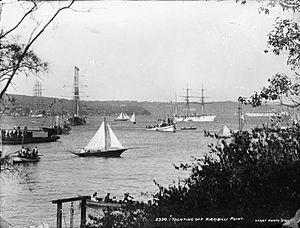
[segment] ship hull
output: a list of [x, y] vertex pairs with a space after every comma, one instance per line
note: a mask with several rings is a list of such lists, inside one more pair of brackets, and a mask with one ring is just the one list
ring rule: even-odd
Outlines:
[[55, 128], [57, 127], [53, 128], [54, 127], [50, 128], [52, 127], [43, 127], [42, 129], [43, 131], [48, 132], [52, 135], [58, 135], [65, 134], [69, 134], [71, 129], [70, 127], [62, 127], [64, 128], [59, 127]]
[[8, 137], [3, 137], [2, 140], [2, 144], [9, 145], [25, 144], [34, 143], [54, 142], [60, 138], [59, 136], [53, 136], [49, 137], [25, 137], [23, 140], [22, 137], [14, 137], [16, 138], [11, 137], [7, 138]]
[[121, 208], [127, 205], [127, 203], [112, 202], [96, 201], [88, 200], [86, 201], [86, 205], [87, 207], [98, 208], [108, 208], [106, 207], [113, 208]]
[[81, 117], [74, 116], [72, 117], [67, 119], [67, 123], [70, 125], [74, 126], [81, 125], [85, 125], [86, 123], [86, 122], [85, 118]]
[[179, 117], [175, 117], [175, 121], [178, 122], [213, 122], [215, 120], [216, 116], [214, 115], [204, 115], [200, 116], [195, 116]]
[[128, 149], [124, 148], [122, 149], [112, 149], [105, 151], [99, 151], [101, 150], [96, 151], [92, 151], [84, 153], [80, 153], [74, 152], [72, 153], [80, 157], [120, 157], [123, 152], [127, 150]]
[[39, 157], [35, 158], [27, 158], [19, 157], [15, 156], [17, 157], [13, 157], [13, 163], [35, 163], [39, 161], [40, 159]]
[[170, 125], [162, 127], [157, 127], [147, 128], [147, 130], [153, 131], [168, 132], [176, 132], [176, 128], [175, 125]]

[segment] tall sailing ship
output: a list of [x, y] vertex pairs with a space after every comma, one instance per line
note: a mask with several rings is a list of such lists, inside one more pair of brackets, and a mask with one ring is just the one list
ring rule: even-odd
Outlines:
[[34, 101], [33, 99], [34, 106], [36, 110], [31, 110], [31, 112], [30, 117], [35, 118], [40, 118], [44, 117], [45, 111], [43, 107], [44, 106], [42, 100], [42, 85], [41, 81], [37, 80], [34, 87]]
[[[178, 115], [177, 110], [177, 103], [175, 106], [175, 115], [174, 113], [175, 121], [178, 122], [212, 122], [215, 120], [216, 116], [216, 115], [206, 113], [205, 110], [205, 99], [204, 92], [203, 85], [201, 91], [201, 95], [200, 97], [192, 96], [189, 95], [189, 91], [192, 90], [187, 87], [189, 86], [187, 86], [185, 98], [186, 104], [186, 113], [183, 115]], [[197, 114], [195, 111], [194, 114], [191, 110], [190, 105], [190, 98], [200, 98], [201, 104], [201, 114]]]
[[80, 104], [79, 87], [79, 68], [75, 66], [74, 69], [74, 111], [73, 116], [67, 119], [67, 123], [73, 126], [78, 125], [82, 125], [86, 124], [86, 120], [85, 117], [82, 117], [80, 112], [81, 110]]

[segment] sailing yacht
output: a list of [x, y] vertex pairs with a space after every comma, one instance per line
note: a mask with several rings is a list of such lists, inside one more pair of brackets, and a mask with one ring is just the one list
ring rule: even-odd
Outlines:
[[231, 132], [229, 128], [225, 125], [224, 125], [217, 135], [219, 138], [230, 138], [231, 136]]
[[134, 124], [136, 124], [136, 119], [135, 112], [133, 112], [132, 117], [131, 115], [130, 121]]
[[130, 118], [126, 113], [122, 112], [121, 112], [119, 116], [114, 120], [117, 121], [126, 121], [130, 119]]
[[77, 155], [81, 157], [88, 157], [92, 156], [97, 157], [119, 157], [124, 151], [128, 149], [129, 148], [124, 148], [115, 135], [110, 126], [106, 121], [105, 117], [104, 120], [96, 133], [87, 145], [87, 146], [80, 150], [80, 152], [72, 152], [76, 155]]

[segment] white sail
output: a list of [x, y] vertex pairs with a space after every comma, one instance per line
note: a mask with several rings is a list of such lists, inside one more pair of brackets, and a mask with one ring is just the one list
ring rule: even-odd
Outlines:
[[225, 124], [218, 134], [218, 136], [223, 137], [231, 137], [231, 133], [229, 129]]
[[111, 147], [116, 148], [123, 148], [123, 147], [112, 130], [109, 124], [107, 124], [108, 129], [109, 131], [110, 141]]
[[121, 112], [120, 115], [115, 119], [118, 120], [126, 120], [130, 119], [128, 115], [125, 113]]
[[96, 150], [103, 150], [105, 147], [105, 126], [104, 121], [103, 121], [100, 127], [94, 136], [89, 142], [85, 149]]
[[116, 119], [120, 120], [123, 119], [124, 119], [124, 113], [122, 111], [120, 114]]
[[134, 123], [136, 122], [135, 112], [134, 111], [130, 119], [131, 122]]
[[125, 119], [130, 119], [130, 118], [125, 112], [124, 115]]

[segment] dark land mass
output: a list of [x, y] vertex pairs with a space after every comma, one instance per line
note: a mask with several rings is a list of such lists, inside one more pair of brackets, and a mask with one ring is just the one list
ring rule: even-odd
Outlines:
[[[113, 100], [107, 101], [90, 101], [82, 100], [80, 102], [82, 115], [118, 115], [121, 111], [131, 114], [134, 112], [138, 115], [147, 115], [162, 116], [166, 114], [174, 115], [175, 110], [175, 106], [177, 106], [178, 114], [183, 116], [186, 112], [186, 105], [183, 101], [176, 104], [174, 102], [140, 101], [117, 101]], [[64, 114], [72, 114], [74, 109], [74, 104], [73, 100], [65, 99], [60, 99], [48, 97], [38, 97], [12, 94], [9, 97], [10, 101], [6, 103], [6, 114], [10, 114], [17, 113], [21, 115], [28, 115], [32, 111], [43, 110], [49, 114], [59, 114], [63, 111]], [[219, 115], [233, 115], [237, 113], [238, 109], [238, 103], [231, 101], [217, 101], [205, 104], [205, 113], [209, 113]], [[249, 106], [243, 106], [243, 112], [271, 112], [282, 111], [282, 107], [274, 105], [264, 105], [258, 108], [253, 108]], [[201, 113], [201, 103], [191, 102], [190, 105], [190, 113]]]

